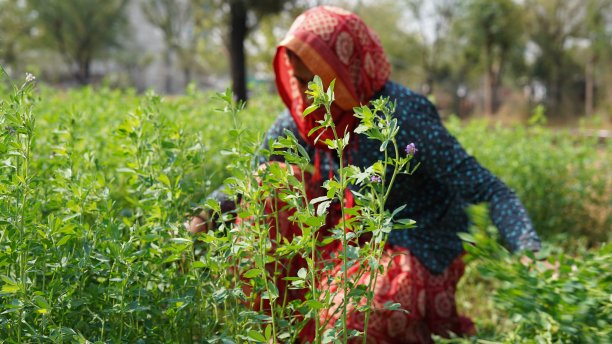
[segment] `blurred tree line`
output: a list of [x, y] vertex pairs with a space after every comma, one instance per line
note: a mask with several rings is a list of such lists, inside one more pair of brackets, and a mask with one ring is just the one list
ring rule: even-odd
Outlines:
[[[527, 113], [537, 102], [546, 105], [550, 116], [602, 113], [612, 112], [612, 0], [338, 0], [104, 0], [0, 0], [0, 63], [14, 74], [34, 70], [42, 79], [58, 82], [72, 81], [81, 84], [96, 82], [108, 74], [120, 75], [114, 84], [131, 87], [133, 79], [155, 60], [162, 62], [154, 73], [163, 75], [165, 91], [170, 92], [179, 75], [184, 85], [193, 82], [203, 85], [212, 80], [230, 79], [235, 93], [241, 99], [247, 99], [247, 81], [272, 80], [271, 62], [275, 47], [298, 14], [311, 6], [324, 4], [340, 6], [358, 13], [380, 36], [393, 66], [393, 79], [435, 98], [444, 110], [462, 115], [477, 111], [489, 116], [505, 111]], [[146, 49], [159, 36], [161, 47], [154, 52]]]

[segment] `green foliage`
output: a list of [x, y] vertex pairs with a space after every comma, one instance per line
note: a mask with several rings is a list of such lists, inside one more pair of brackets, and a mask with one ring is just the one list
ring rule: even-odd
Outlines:
[[[346, 264], [379, 268], [385, 234], [396, 225], [393, 215], [383, 208], [393, 178], [411, 158], [395, 156], [391, 182], [372, 186], [368, 176], [382, 174], [388, 162], [378, 162], [379, 168], [362, 171], [352, 165], [341, 168], [341, 178], [329, 182], [327, 197], [307, 202], [305, 187], [287, 170], [272, 164], [258, 175], [252, 174], [254, 157], [260, 154], [261, 135], [248, 127], [261, 128], [261, 118], [232, 101], [231, 92], [219, 97], [225, 104], [225, 115], [202, 111], [200, 93], [167, 102], [151, 92], [142, 98], [119, 91], [84, 89], [67, 94], [54, 94], [43, 88], [41, 94], [48, 100], [38, 103], [32, 93], [33, 81], [27, 81], [2, 101], [2, 168], [0, 251], [1, 303], [4, 310], [0, 326], [0, 336], [12, 342], [33, 341], [133, 341], [182, 342], [200, 339], [227, 340], [283, 340], [296, 335], [341, 290], [346, 295], [343, 320], [349, 307], [368, 313], [369, 308], [359, 304], [363, 297], [372, 299], [373, 282], [353, 293], [358, 275], [338, 281], [339, 291], [317, 292], [319, 274], [332, 271], [330, 266], [319, 271], [319, 241], [342, 240], [344, 249], [338, 255]], [[224, 183], [242, 198], [239, 224], [221, 228], [192, 242], [181, 225], [197, 197], [209, 192], [225, 167], [231, 175]], [[295, 216], [302, 224], [303, 235], [287, 246], [278, 235], [272, 238], [263, 204], [276, 193], [297, 209]], [[284, 297], [277, 288], [278, 264], [270, 272], [269, 263], [298, 255], [306, 259], [309, 265], [291, 283], [312, 289], [306, 300], [274, 305]], [[357, 220], [344, 220], [329, 238], [313, 235], [324, 223], [325, 211], [333, 199], [342, 198], [349, 184], [361, 185], [357, 208], [351, 213]], [[387, 130], [392, 113], [383, 100], [373, 105], [385, 118], [363, 109], [367, 121], [361, 128], [398, 150], [393, 139], [398, 129]], [[274, 154], [282, 154], [306, 171], [308, 158], [292, 136], [273, 144]], [[353, 247], [359, 235], [349, 238], [343, 229], [351, 227], [358, 234], [370, 232], [375, 240], [360, 250]], [[355, 334], [339, 327], [327, 330], [324, 337], [322, 324], [315, 339], [347, 338]], [[254, 311], [248, 306], [265, 299], [271, 300], [271, 317]], [[322, 102], [328, 110], [334, 95], [330, 88]], [[345, 139], [332, 140], [341, 154]], [[225, 160], [215, 162], [223, 148]], [[230, 133], [221, 141], [218, 132]], [[406, 220], [396, 226], [411, 226]], [[246, 285], [255, 292], [245, 292]]]
[[485, 50], [489, 56], [485, 56], [485, 63], [494, 63], [495, 59], [502, 58], [505, 52], [515, 44], [519, 39], [522, 33], [520, 7], [510, 0], [496, 0], [492, 1], [480, 0], [472, 0], [467, 1], [466, 16], [466, 28], [472, 28], [466, 32], [474, 47], [479, 47]]
[[[325, 108], [325, 116], [316, 122], [320, 124], [310, 131], [309, 136], [320, 130], [332, 130], [334, 138], [325, 139], [324, 143], [337, 154], [339, 161], [339, 176], [326, 181], [322, 187], [328, 191], [326, 195], [311, 201], [312, 204], [321, 202], [315, 214], [321, 214], [321, 205], [327, 208], [334, 199], [338, 199], [341, 205], [345, 205], [345, 194], [351, 185], [359, 187], [360, 191], [354, 194], [356, 205], [349, 209], [342, 206], [341, 211], [341, 220], [332, 233], [331, 238], [340, 241], [343, 246], [337, 257], [342, 260], [342, 276], [332, 283], [338, 286], [337, 292], [324, 291], [322, 296], [313, 300], [326, 300], [328, 309], [335, 307], [328, 300], [334, 300], [338, 292], [342, 290], [342, 307], [335, 306], [336, 312], [342, 308], [340, 324], [336, 323], [332, 329], [319, 334], [325, 328], [315, 319], [315, 343], [322, 339], [323, 343], [341, 341], [345, 343], [352, 337], [361, 336], [366, 344], [369, 317], [374, 296], [374, 286], [378, 274], [383, 272], [380, 261], [382, 257], [386, 236], [391, 230], [399, 228], [411, 228], [415, 223], [408, 219], [396, 219], [395, 216], [402, 208], [390, 212], [385, 206], [396, 177], [400, 173], [410, 173], [410, 161], [414, 155], [402, 156], [395, 138], [399, 130], [397, 120], [393, 115], [395, 111], [395, 104], [390, 104], [389, 99], [375, 99], [369, 105], [353, 108], [356, 117], [360, 120], [354, 134], [364, 134], [368, 139], [380, 142], [380, 151], [385, 153], [385, 158], [362, 170], [356, 166], [344, 165], [343, 153], [350, 140], [350, 133], [337, 133], [331, 114], [331, 105], [334, 100], [334, 79], [325, 91], [321, 78], [315, 76], [314, 81], [309, 83], [306, 93], [312, 100], [312, 104], [303, 111], [305, 117], [321, 106]], [[365, 313], [363, 333], [348, 330], [347, 321], [350, 311], [353, 315], [355, 311]], [[369, 283], [364, 285], [359, 284], [359, 278], [366, 272], [370, 273]], [[348, 276], [349, 267], [356, 265], [359, 269], [355, 276]], [[371, 238], [364, 244], [360, 244], [360, 238], [367, 233]], [[391, 304], [388, 309], [401, 311], [399, 304]], [[314, 294], [319, 285], [312, 284]], [[308, 267], [315, 274], [314, 267]], [[312, 309], [318, 315], [318, 309]], [[365, 305], [363, 301], [364, 294], [366, 300]]]
[[30, 33], [29, 29], [31, 25], [31, 20], [27, 15], [27, 9], [23, 4], [15, 1], [2, 0], [0, 3], [0, 37], [3, 37], [0, 41], [0, 64], [13, 66], [14, 67], [19, 67], [19, 57], [21, 57], [28, 46]]
[[612, 277], [609, 266], [612, 261], [612, 247], [608, 242], [593, 250], [588, 250], [581, 246], [571, 255], [563, 252], [560, 247], [548, 244], [539, 253], [525, 253], [530, 259], [531, 263], [521, 263], [517, 257], [512, 255], [495, 241], [496, 232], [487, 220], [486, 209], [482, 208], [472, 208], [472, 217], [476, 220], [473, 232], [463, 236], [467, 253], [466, 260], [479, 272], [481, 283], [494, 283], [493, 302], [501, 319], [509, 320], [506, 331], [502, 336], [498, 334], [488, 339], [500, 341], [504, 343], [604, 343], [612, 334], [612, 316], [611, 310]]
[[591, 31], [585, 27], [589, 24], [589, 19], [585, 17], [587, 2], [579, 0], [558, 1], [554, 0], [530, 0], [525, 2], [527, 17], [527, 26], [531, 40], [538, 48], [539, 52], [531, 68], [531, 74], [533, 78], [542, 82], [547, 88], [546, 103], [548, 107], [558, 111], [564, 107], [569, 108], [573, 111], [583, 110], [576, 107], [575, 100], [564, 102], [567, 97], [575, 92], [571, 80], [582, 73], [584, 69], [577, 65], [575, 55], [566, 47], [571, 39], [581, 37], [581, 30]]
[[[10, 343], [28, 341], [120, 341], [185, 342], [197, 338], [213, 338], [218, 331], [215, 298], [224, 286], [210, 281], [211, 268], [196, 262], [192, 254], [192, 241], [181, 225], [194, 202], [222, 181], [224, 161], [217, 152], [228, 143], [219, 133], [228, 132], [227, 121], [204, 102], [209, 96], [194, 93], [177, 101], [166, 101], [153, 94], [138, 98], [132, 93], [86, 88], [61, 94], [41, 89], [43, 100], [39, 102], [30, 92], [31, 82], [3, 94], [0, 112], [2, 132], [0, 150], [2, 157], [0, 200], [0, 307], [3, 313], [0, 319], [0, 337]], [[248, 125], [266, 123], [263, 114], [243, 113], [242, 121]], [[264, 105], [273, 115], [278, 106]]]
[[[427, 48], [425, 38], [416, 35], [406, 29], [406, 6], [400, 1], [383, 0], [373, 4], [365, 4], [361, 1], [359, 5], [353, 5], [355, 11], [378, 36], [392, 67], [393, 79], [406, 85], [414, 85], [418, 87], [417, 80], [420, 81], [428, 77], [429, 65], [434, 63], [434, 56]], [[346, 8], [350, 8], [347, 2]], [[380, 21], [379, 18], [386, 18]]]
[[[347, 266], [357, 264], [376, 274], [381, 267], [377, 263], [386, 233], [396, 228], [412, 226], [410, 220], [394, 218], [396, 211], [383, 207], [394, 175], [413, 171], [409, 156], [399, 156], [393, 137], [397, 129], [392, 114], [394, 105], [382, 100], [355, 110], [361, 121], [358, 132], [380, 142], [381, 150], [389, 152], [387, 158], [366, 169], [344, 166], [319, 199], [306, 201], [304, 184], [293, 171], [272, 163], [256, 174], [253, 156], [279, 154], [306, 172], [309, 158], [291, 134], [270, 145], [270, 151], [260, 151], [261, 135], [282, 107], [277, 99], [263, 97], [252, 99], [248, 110], [233, 102], [228, 92], [212, 103], [209, 95], [189, 90], [186, 96], [164, 99], [152, 93], [140, 97], [131, 91], [85, 88], [61, 93], [44, 88], [36, 91], [32, 80], [15, 84], [0, 83], [0, 336], [7, 343], [32, 342], [196, 342], [289, 341], [334, 295], [331, 291], [317, 290], [316, 277], [330, 271], [316, 264], [320, 243], [314, 234], [321, 226], [321, 214], [334, 201], [345, 197], [344, 189], [351, 184], [356, 203], [355, 210], [343, 210], [353, 216], [329, 231], [332, 238], [344, 244], [337, 257]], [[478, 122], [463, 127], [452, 122], [451, 127], [467, 147], [477, 147], [480, 159], [513, 185], [530, 209], [537, 226], [550, 235], [573, 230], [595, 237], [603, 227], [588, 226], [580, 196], [589, 201], [604, 194], [606, 179], [600, 185], [591, 167], [605, 168], [607, 149], [595, 150], [585, 141], [578, 142], [565, 133], [551, 133], [543, 128], [489, 128]], [[491, 338], [512, 341], [515, 335], [587, 340], [606, 333], [600, 321], [609, 321], [609, 303], [602, 295], [609, 295], [609, 249], [605, 245], [598, 251], [579, 250], [575, 258], [554, 249], [552, 257], [562, 262], [559, 278], [511, 263], [502, 249], [476, 235], [481, 251], [472, 252], [482, 263], [482, 272], [500, 286], [496, 301], [502, 314], [522, 314], [511, 324], [491, 324], [511, 330], [509, 337], [497, 334]], [[181, 225], [193, 208], [202, 203], [218, 212], [216, 203], [200, 201], [224, 180], [228, 190], [241, 194], [240, 225], [223, 225], [194, 240]], [[294, 218], [303, 224], [303, 234], [285, 242], [271, 233], [262, 204], [274, 196], [295, 207]], [[305, 301], [283, 303], [278, 287], [278, 261], [300, 256], [310, 264], [287, 282], [294, 288], [309, 288]], [[372, 286], [355, 286], [356, 275], [334, 280], [349, 297], [336, 309], [368, 313]], [[327, 108], [334, 95], [319, 82], [310, 86], [315, 103]], [[343, 329], [341, 320], [336, 326], [316, 334], [322, 342], [357, 334]], [[250, 305], [266, 299], [278, 301], [269, 315], [255, 312]], [[345, 140], [338, 137], [328, 142], [341, 153]], [[359, 236], [369, 234], [374, 239], [359, 247], [355, 243]], [[523, 300], [530, 300], [532, 308], [526, 309]], [[538, 144], [539, 151], [525, 149]], [[320, 125], [331, 125], [324, 118]], [[257, 293], [247, 293], [246, 286]]]
[[497, 89], [501, 82], [502, 74], [512, 49], [522, 51], [521, 40], [523, 28], [520, 19], [520, 7], [511, 0], [469, 0], [465, 12], [459, 22], [462, 27], [462, 32], [466, 34], [468, 41], [466, 48], [481, 64], [485, 76], [484, 95], [484, 109], [486, 116], [496, 112], [497, 103], [496, 99]]
[[93, 0], [28, 0], [28, 4], [35, 14], [36, 24], [42, 33], [42, 43], [51, 44], [51, 48], [60, 53], [70, 68], [74, 69], [74, 73], [78, 81], [83, 84], [90, 83], [90, 66], [93, 59], [99, 57], [110, 48], [118, 47], [121, 36], [125, 34], [127, 27], [125, 12], [128, 0], [110, 0], [101, 2]]

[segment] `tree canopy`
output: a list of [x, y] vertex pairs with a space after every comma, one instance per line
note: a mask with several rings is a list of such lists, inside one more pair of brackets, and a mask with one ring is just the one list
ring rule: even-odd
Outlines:
[[[161, 85], [144, 82], [138, 89], [154, 86], [166, 92], [179, 92], [190, 81], [206, 86], [230, 81], [238, 99], [247, 100], [247, 80], [266, 82], [272, 79], [271, 59], [277, 44], [298, 14], [310, 6], [321, 4], [340, 6], [357, 13], [380, 37], [393, 67], [392, 78], [438, 100], [441, 109], [462, 115], [475, 110], [489, 115], [504, 111], [504, 106], [513, 105], [515, 110], [529, 113], [529, 107], [542, 102], [553, 116], [565, 113], [593, 113], [612, 109], [612, 32], [612, 0], [441, 0], [363, 1], [335, 0], [300, 2], [292, 0], [175, 0], [32, 0], [18, 1], [0, 0], [0, 63], [16, 72], [34, 68], [50, 75], [59, 75], [68, 70], [79, 83], [91, 83], [93, 62], [101, 62], [108, 67], [96, 70], [102, 74], [109, 70], [119, 73], [141, 74], [152, 67]], [[523, 99], [523, 108], [506, 100], [508, 95]], [[136, 43], [136, 33], [147, 38]], [[65, 68], [58, 68], [57, 59], [63, 60]], [[155, 50], [147, 48], [156, 39]]]
[[129, 0], [107, 0], [102, 2], [94, 0], [27, 0], [35, 18], [35, 23], [42, 33], [41, 41], [47, 43], [50, 48], [57, 50], [71, 67], [76, 78], [80, 83], [85, 84], [90, 82], [92, 61], [106, 52], [109, 48], [118, 47], [121, 39], [126, 33], [126, 18], [124, 10]]

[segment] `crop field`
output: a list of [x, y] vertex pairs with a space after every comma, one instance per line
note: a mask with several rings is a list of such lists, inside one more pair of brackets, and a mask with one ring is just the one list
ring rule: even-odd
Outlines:
[[[269, 312], [258, 312], [252, 305], [264, 299], [282, 299], [273, 283], [276, 277], [267, 267], [281, 255], [315, 254], [304, 233], [304, 243], [287, 242], [271, 250], [267, 230], [256, 221], [263, 211], [256, 206], [279, 184], [299, 185], [286, 170], [272, 170], [266, 180], [273, 186], [258, 188], [253, 163], [263, 139], [263, 134], [283, 107], [279, 99], [263, 93], [253, 96], [245, 110], [231, 102], [229, 94], [215, 95], [188, 89], [186, 95], [164, 98], [156, 95], [89, 87], [65, 91], [52, 90], [29, 81], [21, 85], [0, 84], [0, 343], [252, 343], [292, 342], [315, 312], [330, 305], [333, 295], [318, 294], [309, 279], [319, 272], [314, 263], [291, 281], [293, 286], [311, 290], [307, 302], [280, 302]], [[470, 208], [474, 230], [465, 236], [467, 269], [456, 298], [461, 311], [474, 318], [479, 332], [476, 338], [435, 339], [440, 342], [523, 343], [606, 343], [612, 336], [612, 248], [611, 244], [612, 142], [545, 128], [534, 115], [533, 124], [503, 128], [484, 121], [464, 123], [453, 117], [445, 124], [471, 154], [509, 185], [524, 203], [545, 244], [530, 267], [523, 265], [498, 242], [496, 231], [489, 222], [484, 204]], [[251, 229], [229, 223], [196, 238], [183, 225], [197, 207], [218, 208], [205, 197], [224, 183], [250, 201], [238, 215], [255, 219]], [[375, 271], [381, 242], [354, 251], [348, 250], [345, 259], [367, 260]], [[352, 334], [337, 326], [318, 335], [320, 342], [344, 341]], [[389, 218], [389, 214], [366, 202], [360, 206], [373, 210], [367, 220], [374, 224]], [[357, 299], [372, 297], [368, 290], [347, 281], [342, 285]], [[275, 146], [289, 150], [297, 163], [304, 163], [290, 136]], [[304, 222], [313, 227], [318, 220], [309, 204], [303, 205]], [[339, 185], [369, 171], [348, 170]], [[382, 191], [366, 184], [364, 193], [376, 195]], [[559, 266], [557, 270], [544, 269], [542, 259]], [[384, 238], [384, 231], [373, 230], [373, 238]], [[339, 196], [343, 187], [328, 191]], [[410, 163], [404, 157], [395, 166]]]

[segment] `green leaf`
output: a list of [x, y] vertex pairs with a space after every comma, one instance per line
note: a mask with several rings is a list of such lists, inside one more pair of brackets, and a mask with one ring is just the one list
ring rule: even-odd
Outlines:
[[393, 229], [402, 229], [415, 228], [416, 226], [416, 221], [415, 221], [411, 219], [400, 219], [396, 221], [397, 222], [393, 225]]
[[271, 324], [270, 324], [266, 326], [265, 331], [265, 338], [266, 342], [269, 342], [272, 336], [272, 328]]
[[129, 168], [124, 167], [122, 168], [117, 168], [116, 172], [122, 173], [135, 174], [138, 172], [134, 170]]
[[347, 246], [347, 253], [346, 255], [348, 259], [356, 259], [359, 257], [359, 253], [360, 249], [358, 246], [349, 246], [351, 245]]
[[335, 100], [334, 97], [334, 91], [335, 83], [336, 79], [333, 79], [330, 83], [330, 84], [327, 90], [327, 98], [329, 103], [331, 103]]
[[328, 146], [331, 150], [338, 148], [338, 142], [335, 140], [330, 139], [326, 139], [323, 143]]
[[319, 106], [315, 104], [313, 104], [309, 106], [304, 110], [303, 115], [305, 117], [311, 113], [318, 109]]
[[194, 261], [192, 265], [193, 267], [194, 268], [205, 268], [206, 266], [206, 264], [204, 262], [200, 261], [195, 261], [195, 263]]
[[388, 145], [390, 141], [388, 140], [384, 140], [386, 141], [383, 141], [380, 147], [380, 151], [383, 152], [386, 150]]
[[476, 243], [476, 241], [472, 234], [464, 232], [458, 232], [457, 235], [461, 240], [470, 243]]
[[2, 293], [9, 294], [13, 294], [19, 291], [19, 287], [18, 285], [4, 284], [0, 290]]
[[354, 133], [359, 134], [363, 133], [369, 130], [370, 128], [369, 126], [362, 124], [360, 124], [354, 129]]
[[401, 305], [400, 303], [394, 303], [390, 301], [388, 301], [384, 304], [383, 308], [387, 310], [402, 310]]
[[323, 332], [322, 341], [323, 344], [332, 343], [335, 339], [335, 333], [334, 329], [328, 329]]
[[272, 301], [276, 300], [279, 296], [279, 292], [276, 286], [272, 281], [268, 281], [269, 297], [271, 301]]
[[297, 273], [297, 276], [301, 278], [302, 279], [306, 279], [307, 275], [307, 271], [306, 268], [300, 268]]
[[350, 298], [354, 298], [361, 297], [367, 294], [368, 293], [367, 286], [362, 284], [363, 285], [356, 285], [355, 288], [351, 289], [348, 295], [349, 297]]
[[348, 146], [350, 139], [350, 133], [346, 132], [341, 142], [342, 146], [340, 148], [344, 149], [344, 148]]
[[214, 199], [207, 199], [205, 205], [205, 206], [209, 208], [215, 212], [220, 213], [221, 211], [220, 202]]
[[254, 278], [260, 276], [262, 272], [261, 269], [258, 269], [254, 268], [256, 269], [251, 269], [244, 273], [243, 277], [249, 279]]
[[316, 215], [320, 216], [326, 213], [327, 210], [331, 204], [331, 201], [323, 201], [325, 202], [321, 202], [317, 207]]
[[158, 178], [159, 181], [163, 184], [168, 187], [171, 187], [169, 178], [165, 174], [161, 174]]
[[223, 288], [221, 288], [213, 293], [213, 297], [214, 301], [218, 303], [223, 301], [227, 298], [229, 294], [227, 289]]
[[69, 242], [68, 241], [72, 239], [74, 237], [71, 235], [65, 235], [55, 244], [59, 247], [64, 245]]
[[324, 307], [323, 303], [317, 300], [312, 300], [312, 299], [310, 300], [306, 300], [308, 301], [304, 302], [304, 305], [313, 310], [318, 310]]
[[250, 330], [248, 333], [248, 338], [253, 341], [260, 342], [266, 342], [266, 337], [260, 333], [254, 330]]
[[317, 131], [325, 127], [322, 126], [317, 126], [315, 127], [309, 131], [307, 135], [308, 137], [310, 136]]
[[403, 205], [395, 209], [392, 214], [391, 217], [394, 217], [406, 207], [406, 204]]
[[33, 297], [32, 301], [40, 308], [46, 309], [51, 308], [49, 304], [46, 299], [39, 295], [37, 295]]
[[176, 238], [171, 238], [170, 241], [176, 244], [182, 244], [187, 245], [192, 244], [192, 239], [182, 238], [178, 237]]
[[321, 196], [313, 199], [308, 203], [313, 204], [314, 204], [325, 201], [329, 199], [327, 196]]

